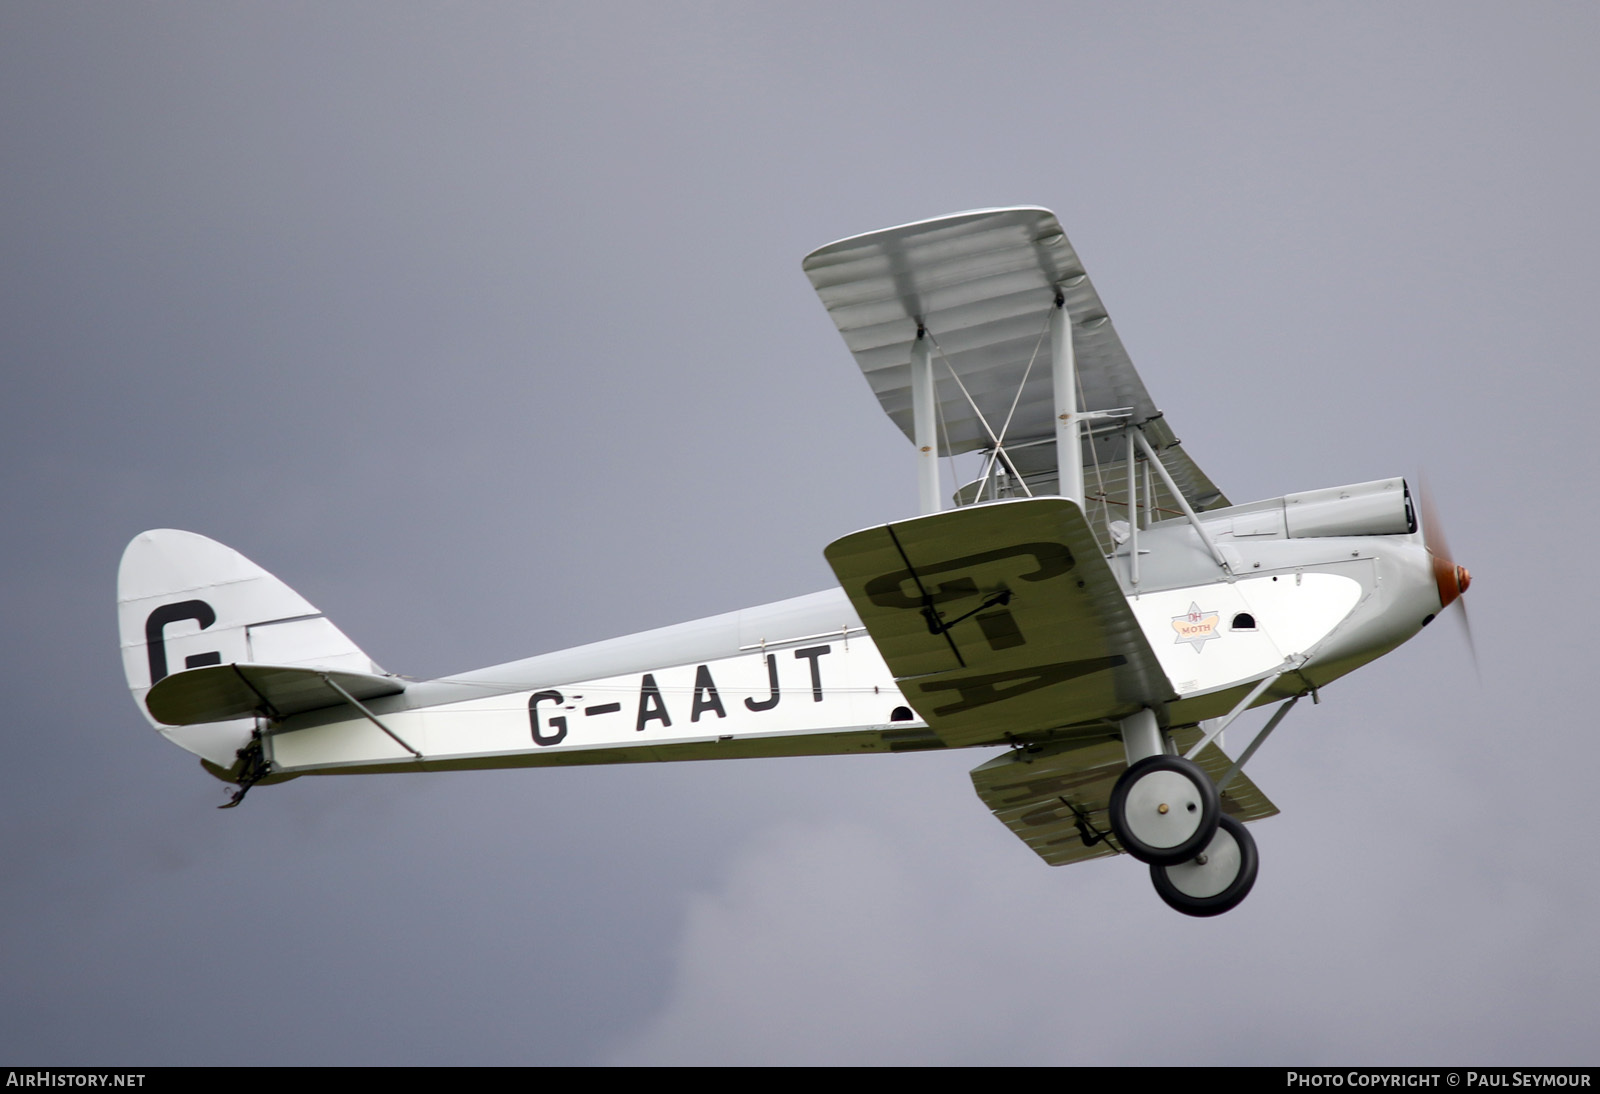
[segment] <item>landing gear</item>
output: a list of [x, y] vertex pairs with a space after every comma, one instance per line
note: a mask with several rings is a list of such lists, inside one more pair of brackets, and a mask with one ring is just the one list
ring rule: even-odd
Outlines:
[[1188, 861], [1170, 865], [1151, 865], [1151, 877], [1158, 894], [1172, 908], [1188, 916], [1207, 917], [1219, 915], [1237, 906], [1251, 891], [1257, 876], [1259, 861], [1255, 843], [1243, 824], [1232, 817], [1223, 814], [1212, 838], [1201, 853]]
[[1218, 794], [1210, 778], [1197, 764], [1173, 755], [1156, 755], [1137, 761], [1125, 771], [1114, 786], [1109, 803], [1110, 822], [1123, 850], [1138, 860], [1157, 867], [1174, 865], [1193, 859], [1210, 842], [1217, 829], [1221, 813]]
[[[1216, 916], [1233, 908], [1246, 897], [1255, 883], [1259, 860], [1254, 842], [1239, 820], [1222, 814], [1218, 789], [1208, 774], [1192, 760], [1165, 752], [1170, 745], [1162, 736], [1154, 713], [1147, 708], [1123, 720], [1119, 727], [1129, 766], [1113, 785], [1108, 804], [1109, 822], [1122, 851], [1150, 866], [1152, 881], [1162, 899], [1175, 910], [1194, 917]], [[1275, 715], [1245, 754], [1246, 759], [1287, 710], [1287, 706]], [[1259, 686], [1235, 709], [1235, 715], [1265, 690]], [[1226, 725], [1225, 721], [1213, 725], [1213, 734]], [[1205, 736], [1190, 754], [1210, 740]], [[1080, 816], [1080, 836], [1085, 826]]]

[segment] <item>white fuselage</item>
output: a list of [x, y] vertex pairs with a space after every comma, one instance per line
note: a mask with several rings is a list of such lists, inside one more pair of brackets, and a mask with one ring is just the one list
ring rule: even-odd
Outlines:
[[[842, 590], [833, 590], [410, 686], [403, 694], [370, 701], [369, 710], [394, 736], [347, 706], [287, 718], [264, 737], [265, 754], [277, 774], [387, 771], [909, 750], [945, 745], [909, 705]], [[1261, 530], [1257, 504], [1203, 514], [1229, 565], [1224, 573], [1186, 521], [1165, 521], [1139, 533], [1139, 587], [1132, 586], [1125, 545], [1110, 560], [1123, 582], [1128, 602], [1173, 689], [1161, 720], [1176, 727], [1227, 712], [1255, 682], [1287, 668], [1301, 690], [1321, 686], [1407, 640], [1440, 609], [1421, 534], [1297, 537]], [[1073, 734], [1074, 714], [1063, 710], [1057, 737]], [[396, 743], [395, 736], [421, 754], [419, 759]]]

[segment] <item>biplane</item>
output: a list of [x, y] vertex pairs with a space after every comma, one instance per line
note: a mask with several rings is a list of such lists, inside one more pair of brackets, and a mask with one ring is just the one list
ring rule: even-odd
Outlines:
[[[300, 776], [970, 748], [998, 750], [970, 772], [979, 799], [1044, 861], [1055, 866], [1123, 853], [1147, 864], [1160, 897], [1183, 914], [1208, 917], [1235, 907], [1254, 886], [1259, 858], [1245, 823], [1277, 812], [1243, 768], [1298, 701], [1409, 639], [1466, 590], [1469, 580], [1400, 476], [1234, 505], [1195, 463], [1145, 389], [1073, 247], [1048, 209], [1016, 207], [966, 212], [844, 239], [810, 253], [803, 268], [886, 413], [911, 439], [921, 513], [839, 537], [824, 549], [839, 588], [439, 679], [416, 681], [383, 671], [330, 620], [280, 580], [228, 547], [191, 532], [155, 529], [135, 537], [121, 560], [118, 597], [121, 648], [128, 685], [149, 723], [236, 789], [227, 808], [252, 789]], [[1269, 705], [1274, 711], [1236, 760], [1221, 749], [1223, 730], [1249, 708]], [[938, 461], [962, 453], [976, 473], [945, 499]]]

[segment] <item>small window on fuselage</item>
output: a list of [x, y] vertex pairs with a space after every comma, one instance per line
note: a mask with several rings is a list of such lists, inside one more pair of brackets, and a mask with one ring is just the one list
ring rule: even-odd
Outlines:
[[1238, 613], [1233, 617], [1231, 629], [1237, 631], [1253, 631], [1257, 629], [1256, 622], [1252, 614], [1247, 613]]

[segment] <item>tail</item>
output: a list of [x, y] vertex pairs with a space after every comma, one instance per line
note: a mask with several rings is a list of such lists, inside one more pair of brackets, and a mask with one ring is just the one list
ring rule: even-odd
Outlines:
[[195, 533], [160, 528], [137, 535], [124, 552], [118, 574], [118, 610], [121, 650], [127, 683], [141, 712], [166, 738], [201, 757], [210, 771], [235, 782], [263, 715], [276, 718], [340, 701], [327, 685], [330, 677], [356, 694], [367, 696], [401, 691], [401, 683], [383, 674], [368, 656], [306, 600], [273, 575], [230, 548]]

